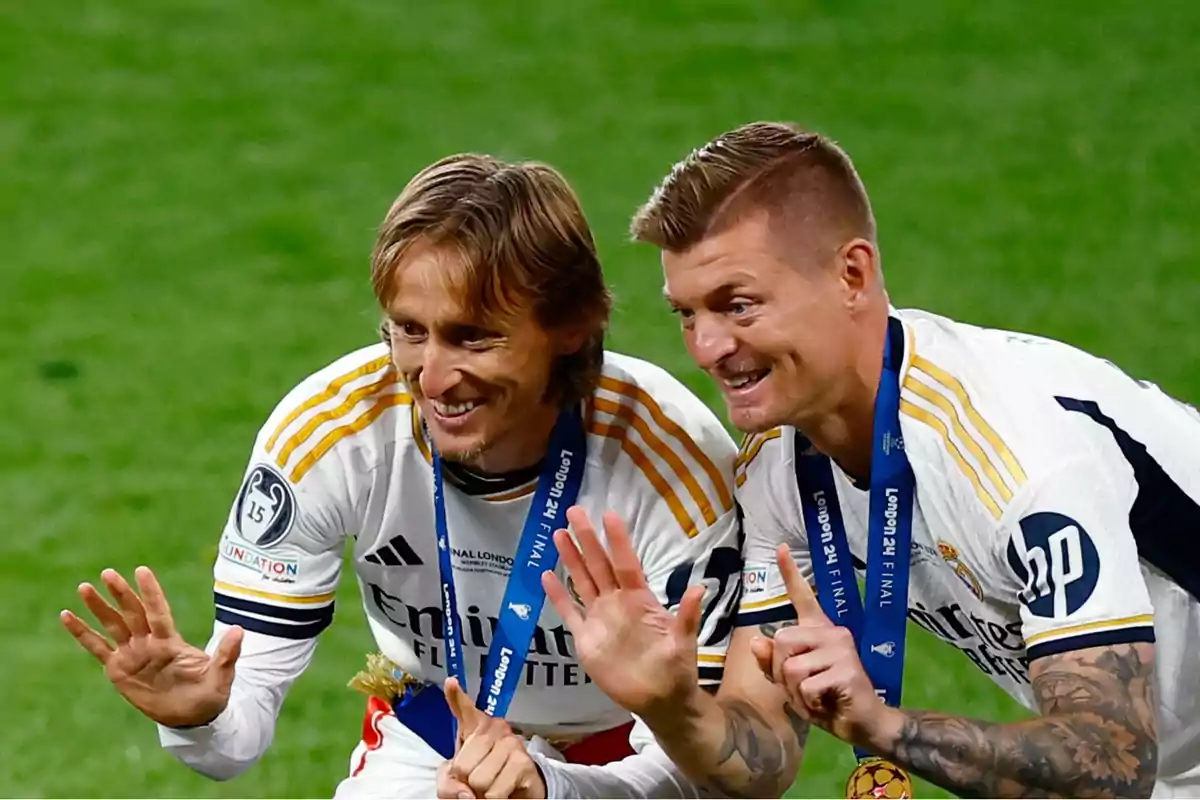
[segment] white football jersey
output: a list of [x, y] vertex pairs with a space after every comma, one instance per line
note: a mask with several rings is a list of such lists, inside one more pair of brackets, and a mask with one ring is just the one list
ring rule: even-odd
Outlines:
[[[216, 620], [277, 638], [313, 639], [330, 623], [347, 541], [369, 624], [379, 649], [417, 679], [441, 685], [447, 674], [434, 510], [430, 445], [415, 405], [391, 363], [387, 347], [381, 344], [354, 352], [311, 376], [285, 397], [263, 427], [221, 540], [215, 571]], [[712, 412], [664, 370], [634, 358], [607, 353], [598, 388], [585, 402], [586, 465], [578, 500], [598, 526], [602, 512], [613, 509], [627, 521], [650, 585], [665, 605], [675, 606], [688, 586], [701, 581], [707, 586], [698, 660], [705, 681], [719, 680], [740, 586], [740, 525], [733, 499], [732, 474], [737, 446]], [[475, 696], [537, 477], [497, 491], [486, 485], [453, 482], [447, 474], [445, 498], [469, 692]], [[614, 728], [631, 718], [592, 683], [579, 664], [571, 634], [551, 604], [545, 602], [507, 719], [523, 733], [566, 736]], [[363, 664], [345, 664], [348, 678]]]
[[[1056, 341], [1004, 331], [978, 328], [919, 311], [893, 311], [905, 330], [900, 419], [903, 443], [916, 477], [908, 619], [959, 649], [989, 677], [1028, 708], [1037, 710], [1028, 675], [1028, 661], [1045, 655], [1113, 643], [1154, 641], [1161, 705], [1159, 720], [1159, 783], [1178, 781], [1200, 765], [1200, 671], [1194, 661], [1200, 642], [1200, 468], [1200, 414], [1148, 383], [1132, 379], [1112, 364]], [[750, 625], [794, 617], [774, 563], [774, 548], [786, 541], [809, 580], [813, 570], [794, 471], [795, 429], [783, 428], [747, 437], [738, 457], [736, 491], [745, 516], [745, 562], [738, 625]], [[866, 551], [868, 494], [835, 467], [837, 488], [856, 571], [862, 578]]]

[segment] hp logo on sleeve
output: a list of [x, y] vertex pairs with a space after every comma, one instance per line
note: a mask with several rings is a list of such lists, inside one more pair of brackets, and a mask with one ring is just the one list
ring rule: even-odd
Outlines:
[[1007, 547], [1007, 559], [1015, 574], [1024, 581], [1024, 587], [1019, 596], [1022, 603], [1035, 615], [1043, 618], [1062, 619], [1078, 611], [1092, 595], [1098, 581], [1100, 564], [1097, 550], [1086, 530], [1070, 517], [1052, 512], [1037, 512], [1020, 520], [1020, 534], [1014, 534]]

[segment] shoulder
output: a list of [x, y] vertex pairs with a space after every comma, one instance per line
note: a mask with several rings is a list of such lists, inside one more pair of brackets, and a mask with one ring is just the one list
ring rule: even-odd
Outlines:
[[607, 351], [603, 370], [594, 394], [587, 400], [588, 431], [597, 441], [597, 456], [608, 468], [625, 469], [657, 499], [663, 501], [690, 537], [733, 510], [733, 466], [737, 450], [732, 437], [705, 403], [662, 367], [631, 357]]
[[736, 499], [743, 515], [747, 552], [760, 556], [770, 551], [781, 541], [787, 541], [794, 535], [802, 535], [801, 514], [794, 470], [796, 430], [788, 425], [745, 435], [736, 460], [735, 471]]
[[957, 494], [998, 522], [1015, 501], [1062, 479], [1067, 464], [1091, 463], [1091, 472], [1123, 480], [1128, 469], [1099, 409], [1147, 419], [1169, 412], [1170, 400], [1158, 401], [1112, 363], [1071, 345], [1048, 338], [999, 329], [982, 328], [919, 311], [898, 311], [907, 332], [901, 399], [902, 423], [911, 456], [937, 460], [944, 475], [963, 490]]
[[920, 480], [918, 458], [933, 466], [933, 472], [943, 477], [941, 490], [998, 524], [1016, 497], [1025, 494], [1038, 475], [1054, 472], [1062, 455], [1054, 427], [1056, 415], [1052, 387], [1047, 386], [1036, 363], [1041, 347], [1061, 347], [1058, 343], [995, 329], [980, 328], [921, 311], [904, 311], [899, 314], [906, 327], [905, 355], [901, 381], [901, 421], [907, 448]]
[[386, 345], [379, 343], [356, 350], [319, 369], [302, 380], [277, 404], [260, 430], [255, 445], [255, 457], [268, 463], [293, 484], [297, 484], [319, 465], [327, 462], [326, 455], [337, 446], [352, 442], [360, 444], [387, 436], [398, 427], [384, 423], [388, 412], [399, 407], [411, 406], [412, 400], [393, 366]]
[[777, 469], [787, 457], [790, 437], [784, 437], [784, 427], [776, 427], [763, 432], [744, 434], [735, 461], [735, 482], [740, 493], [752, 475], [758, 480]]

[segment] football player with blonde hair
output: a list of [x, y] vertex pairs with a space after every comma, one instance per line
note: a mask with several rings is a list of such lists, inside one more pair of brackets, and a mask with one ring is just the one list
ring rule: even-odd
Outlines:
[[[737, 497], [745, 517], [743, 592], [722, 686], [715, 698], [698, 689], [690, 663], [693, 608], [669, 618], [650, 605], [621, 521], [606, 520], [612, 560], [592, 538], [586, 518], [575, 518], [582, 559], [569, 538], [559, 540], [587, 616], [549, 575], [548, 590], [581, 646], [583, 666], [608, 693], [647, 722], [666, 751], [691, 779], [735, 795], [778, 796], [793, 782], [810, 723], [853, 745], [862, 763], [848, 782], [848, 796], [903, 796], [911, 792], [905, 769], [962, 796], [1195, 796], [1200, 788], [1200, 676], [1194, 660], [1200, 633], [1200, 419], [1196, 411], [1092, 354], [1043, 338], [975, 327], [922, 311], [894, 309], [885, 290], [875, 220], [864, 186], [846, 153], [826, 137], [789, 124], [753, 123], [722, 134], [677, 163], [633, 221], [634, 237], [660, 248], [667, 299], [678, 316], [689, 352], [723, 392], [733, 423], [748, 434], [737, 463]], [[901, 700], [906, 623], [910, 620], [951, 645], [1037, 716], [1009, 725], [903, 707]]]
[[574, 192], [556, 171], [539, 163], [508, 163], [483, 155], [458, 155], [427, 166], [405, 187], [383, 220], [371, 260], [373, 289], [384, 312], [383, 341], [351, 353], [308, 376], [282, 399], [260, 430], [225, 527], [215, 568], [215, 628], [206, 650], [189, 645], [176, 630], [160, 583], [145, 566], [134, 571], [139, 593], [115, 570], [101, 574], [115, 606], [87, 583], [79, 594], [108, 637], [65, 610], [62, 621], [128, 701], [159, 724], [163, 746], [187, 765], [215, 779], [233, 778], [267, 750], [285, 694], [310, 662], [319, 636], [332, 621], [344, 550], [349, 544], [369, 626], [380, 651], [353, 683], [371, 695], [363, 733], [337, 797], [538, 797], [681, 796], [694, 791], [644, 730], [597, 687], [578, 663], [576, 642], [540, 589], [540, 573], [559, 568], [551, 535], [574, 504], [598, 515], [612, 508], [648, 532], [634, 543], [657, 603], [672, 610], [686, 598], [702, 603], [695, 668], [706, 684], [718, 681], [738, 590], [740, 525], [731, 494], [736, 446], [715, 416], [679, 382], [651, 363], [604, 350], [610, 300], [590, 231]]

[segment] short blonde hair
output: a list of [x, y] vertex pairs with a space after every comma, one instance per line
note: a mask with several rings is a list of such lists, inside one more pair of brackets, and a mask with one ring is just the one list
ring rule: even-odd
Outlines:
[[[585, 327], [592, 333], [582, 350], [564, 358], [552, 388], [564, 403], [589, 395], [598, 379], [603, 359], [603, 342], [611, 307], [611, 295], [605, 283], [592, 234], [575, 193], [556, 169], [538, 162], [511, 163], [483, 154], [458, 154], [429, 165], [414, 176], [391, 206], [380, 227], [371, 258], [371, 279], [380, 306], [387, 308], [394, 297], [395, 274], [406, 253], [419, 243], [454, 249], [460, 257], [448, 266], [448, 280], [460, 290], [467, 313], [482, 321], [530, 313], [545, 330]], [[380, 333], [388, 340], [386, 322]]]
[[867, 193], [848, 155], [835, 143], [819, 133], [809, 132], [792, 123], [754, 122], [723, 133], [678, 162], [636, 214], [630, 227], [633, 238], [672, 252], [684, 252], [706, 238], [723, 232], [745, 216], [766, 211], [773, 227], [783, 232], [794, 232], [802, 224], [806, 234], [862, 237], [875, 242], [876, 228]]

